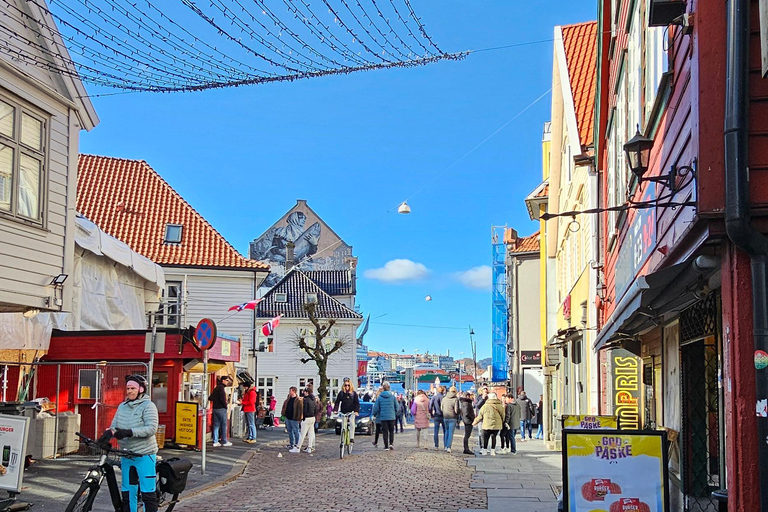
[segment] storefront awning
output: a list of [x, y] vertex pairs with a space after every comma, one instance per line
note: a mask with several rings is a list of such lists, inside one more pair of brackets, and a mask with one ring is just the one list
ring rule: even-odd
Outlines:
[[598, 350], [613, 341], [623, 338], [629, 338], [659, 324], [662, 316], [672, 312], [681, 310], [698, 299], [690, 290], [692, 284], [702, 276], [702, 270], [693, 265], [693, 260], [689, 260], [637, 278], [617, 305], [611, 317], [599, 333], [593, 344], [593, 349]]

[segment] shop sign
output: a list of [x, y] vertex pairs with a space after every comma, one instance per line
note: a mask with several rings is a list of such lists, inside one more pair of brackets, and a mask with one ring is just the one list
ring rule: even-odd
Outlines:
[[23, 416], [0, 415], [0, 447], [2, 447], [2, 453], [0, 461], [0, 489], [17, 493], [21, 493], [25, 455], [27, 451], [27, 444], [30, 418]]
[[529, 365], [541, 365], [541, 351], [521, 351], [520, 360], [522, 364]]
[[181, 445], [192, 446], [196, 446], [198, 437], [197, 433], [198, 419], [198, 402], [176, 402], [175, 417], [175, 443]]
[[603, 430], [608, 429], [615, 430], [618, 428], [617, 423], [617, 418], [614, 416], [576, 415], [563, 415], [562, 418], [563, 424], [563, 428], [571, 428], [587, 430]]
[[[624, 240], [620, 245], [615, 267], [615, 299], [617, 303], [623, 296], [649, 256], [656, 243], [656, 212], [655, 208], [635, 210], [635, 215]], [[656, 197], [654, 186], [648, 186], [641, 201], [647, 202], [654, 201]]]
[[640, 421], [641, 377], [641, 360], [625, 349], [616, 349], [611, 352], [613, 388], [613, 399], [614, 413], [618, 420], [618, 428], [622, 430], [635, 430], [641, 427]]
[[569, 512], [596, 511], [615, 512], [669, 512], [666, 446], [666, 432], [660, 431], [578, 430], [563, 430], [564, 511]]

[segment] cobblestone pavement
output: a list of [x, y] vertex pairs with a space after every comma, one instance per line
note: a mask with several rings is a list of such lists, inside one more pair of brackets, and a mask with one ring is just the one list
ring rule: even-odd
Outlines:
[[357, 435], [353, 455], [339, 460], [339, 437], [331, 433], [318, 435], [316, 453], [290, 454], [284, 446], [266, 445], [251, 458], [242, 475], [228, 483], [184, 499], [176, 508], [182, 512], [196, 512], [305, 511], [309, 510], [340, 511], [456, 511], [460, 509], [484, 509], [487, 505], [485, 489], [471, 488], [473, 468], [467, 466], [467, 456], [461, 454], [461, 437], [454, 440], [454, 453], [416, 448], [415, 431], [410, 426], [401, 434], [395, 434], [394, 451], [384, 451], [381, 439], [378, 448], [372, 447], [370, 436]]

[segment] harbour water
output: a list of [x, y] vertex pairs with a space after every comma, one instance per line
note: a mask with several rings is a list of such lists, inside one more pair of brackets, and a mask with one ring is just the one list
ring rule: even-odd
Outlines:
[[[455, 382], [450, 382], [442, 383], [447, 389], [452, 385], [456, 386], [458, 390], [464, 392], [469, 391], [474, 392], [474, 382], [466, 382], [462, 383], [461, 389], [459, 389], [458, 383], [454, 381]], [[403, 383], [395, 382], [390, 383], [391, 391], [397, 394], [404, 393], [404, 387]], [[434, 382], [420, 382], [417, 388], [423, 390], [429, 393], [434, 387]], [[378, 389], [379, 385], [378, 382], [373, 389]]]

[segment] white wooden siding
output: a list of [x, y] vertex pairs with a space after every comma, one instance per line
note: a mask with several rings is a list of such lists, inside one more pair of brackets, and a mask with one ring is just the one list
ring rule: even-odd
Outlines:
[[233, 336], [242, 336], [243, 346], [251, 347], [253, 324], [253, 310], [246, 310], [233, 314], [227, 311], [229, 307], [254, 299], [254, 281], [255, 275], [252, 271], [214, 270], [164, 267], [166, 282], [172, 281], [187, 282], [184, 291], [184, 299], [186, 303], [186, 315], [184, 327], [197, 324], [202, 318], [211, 318], [216, 323], [218, 332]]
[[[275, 387], [278, 411], [286, 397], [291, 386], [297, 386], [298, 377], [313, 377], [317, 386], [319, 379], [316, 364], [312, 361], [302, 365], [300, 360], [301, 355], [293, 339], [302, 327], [307, 329], [312, 328], [311, 322], [294, 319], [283, 319], [275, 331], [273, 338], [274, 353], [257, 352], [257, 377], [278, 377]], [[327, 372], [327, 377], [342, 379], [349, 376], [353, 383], [357, 383], [357, 368], [355, 332], [362, 320], [339, 320], [336, 325], [340, 328], [340, 337], [347, 340], [347, 345], [330, 357]], [[263, 323], [261, 319], [256, 322], [259, 326]]]

